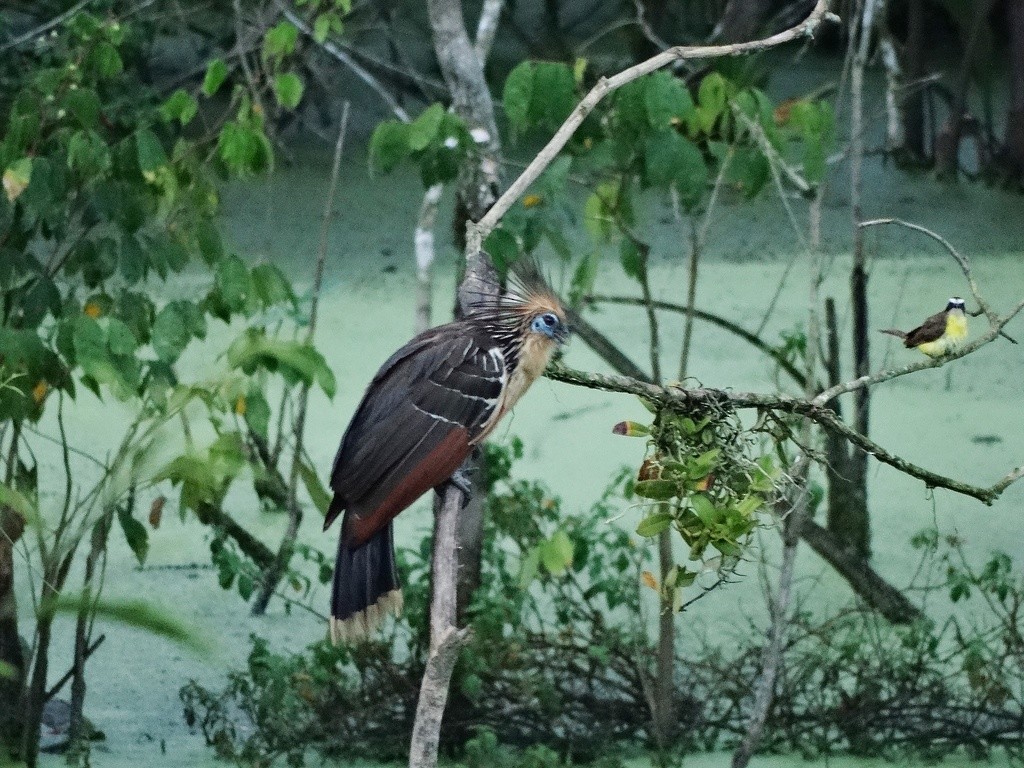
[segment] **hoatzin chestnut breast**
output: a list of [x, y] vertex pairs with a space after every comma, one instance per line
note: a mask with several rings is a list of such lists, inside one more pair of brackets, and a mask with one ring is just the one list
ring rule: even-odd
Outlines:
[[564, 307], [554, 295], [523, 284], [515, 290], [474, 307], [466, 318], [427, 331], [413, 338], [386, 361], [371, 382], [343, 438], [332, 469], [331, 486], [334, 494], [325, 523], [325, 529], [344, 511], [332, 588], [331, 637], [335, 643], [365, 637], [386, 613], [401, 611], [401, 592], [394, 559], [392, 519], [424, 493], [448, 482], [476, 444], [485, 438], [545, 368], [555, 350], [568, 336]]

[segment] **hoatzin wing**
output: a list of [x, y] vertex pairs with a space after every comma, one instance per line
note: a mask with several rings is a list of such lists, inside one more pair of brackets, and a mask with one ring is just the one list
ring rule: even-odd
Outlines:
[[332, 472], [331, 486], [334, 494], [324, 528], [345, 510], [333, 582], [331, 634], [335, 641], [367, 635], [383, 612], [400, 609], [401, 594], [394, 562], [391, 520], [426, 491], [448, 480], [466, 457], [496, 412], [505, 386], [506, 374], [502, 353], [493, 341], [469, 324], [453, 323], [418, 336], [395, 354], [381, 368], [366, 393], [342, 441]]
[[489, 339], [452, 324], [416, 338], [389, 358], [372, 382], [343, 439], [332, 471], [331, 488], [336, 493], [324, 526], [329, 525], [342, 509], [348, 510], [344, 533], [350, 547], [359, 546], [423, 493], [448, 479], [463, 461], [499, 403], [505, 376], [502, 355]]

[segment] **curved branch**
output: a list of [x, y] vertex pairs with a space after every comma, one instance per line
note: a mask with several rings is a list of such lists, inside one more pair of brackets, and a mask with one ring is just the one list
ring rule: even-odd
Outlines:
[[587, 94], [541, 151], [479, 221], [467, 223], [467, 251], [472, 252], [480, 248], [484, 238], [490, 233], [513, 204], [550, 164], [590, 113], [604, 97], [625, 85], [678, 60], [706, 59], [730, 56], [772, 48], [803, 37], [810, 37], [823, 21], [837, 19], [828, 10], [828, 0], [818, 0], [809, 16], [800, 24], [774, 35], [757, 40], [734, 44], [710, 46], [675, 46], [610, 77], [602, 77]]
[[759, 410], [793, 414], [809, 419], [846, 440], [882, 462], [905, 474], [922, 480], [928, 488], [942, 488], [980, 500], [989, 506], [1012, 484], [1024, 476], [1024, 465], [1015, 468], [991, 486], [985, 487], [968, 484], [916, 465], [889, 451], [845, 423], [826, 405], [789, 396], [706, 388], [664, 387], [623, 376], [599, 374], [570, 369], [560, 365], [551, 365], [544, 374], [550, 379], [589, 388], [637, 395], [658, 405], [678, 412], [687, 413], [712, 407], [738, 409], [754, 408]]
[[[708, 323], [719, 327], [739, 337], [770, 357], [797, 383], [803, 388], [806, 384], [806, 378], [802, 372], [778, 350], [756, 335], [727, 319], [715, 314], [694, 308], [692, 312], [694, 317]], [[586, 301], [614, 304], [644, 306], [644, 300], [637, 297], [602, 295], [590, 295], [585, 297]], [[684, 314], [689, 311], [686, 306], [664, 301], [654, 300], [650, 303], [654, 308]]]
[[992, 325], [998, 322], [998, 316], [990, 307], [980, 294], [979, 289], [973, 277], [970, 263], [968, 259], [957, 251], [948, 240], [937, 233], [925, 227], [897, 218], [882, 218], [860, 222], [857, 226], [861, 228], [890, 224], [899, 226], [922, 233], [940, 243], [957, 262], [967, 281], [973, 297]]

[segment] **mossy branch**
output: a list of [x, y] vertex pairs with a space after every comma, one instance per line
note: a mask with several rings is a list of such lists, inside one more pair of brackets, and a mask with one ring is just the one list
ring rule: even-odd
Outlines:
[[[588, 388], [637, 395], [661, 407], [682, 413], [704, 412], [710, 408], [727, 409], [750, 409], [791, 414], [807, 418], [897, 470], [922, 481], [930, 488], [943, 488], [978, 500], [990, 505], [1013, 483], [1024, 476], [1024, 465], [1012, 470], [991, 486], [983, 487], [962, 482], [916, 465], [889, 451], [845, 423], [817, 397], [810, 401], [790, 396], [728, 390], [702, 387], [662, 386], [622, 376], [587, 372], [568, 368], [561, 365], [551, 365], [545, 375], [554, 380]], [[921, 367], [935, 367], [942, 364], [943, 360], [935, 360]]]

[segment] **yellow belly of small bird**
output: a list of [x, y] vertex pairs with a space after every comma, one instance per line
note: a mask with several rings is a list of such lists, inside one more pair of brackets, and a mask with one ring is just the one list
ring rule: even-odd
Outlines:
[[950, 353], [960, 347], [967, 336], [967, 324], [966, 317], [961, 313], [951, 313], [947, 316], [946, 329], [942, 336], [934, 341], [923, 343], [917, 346], [918, 350], [931, 357], [940, 357]]

